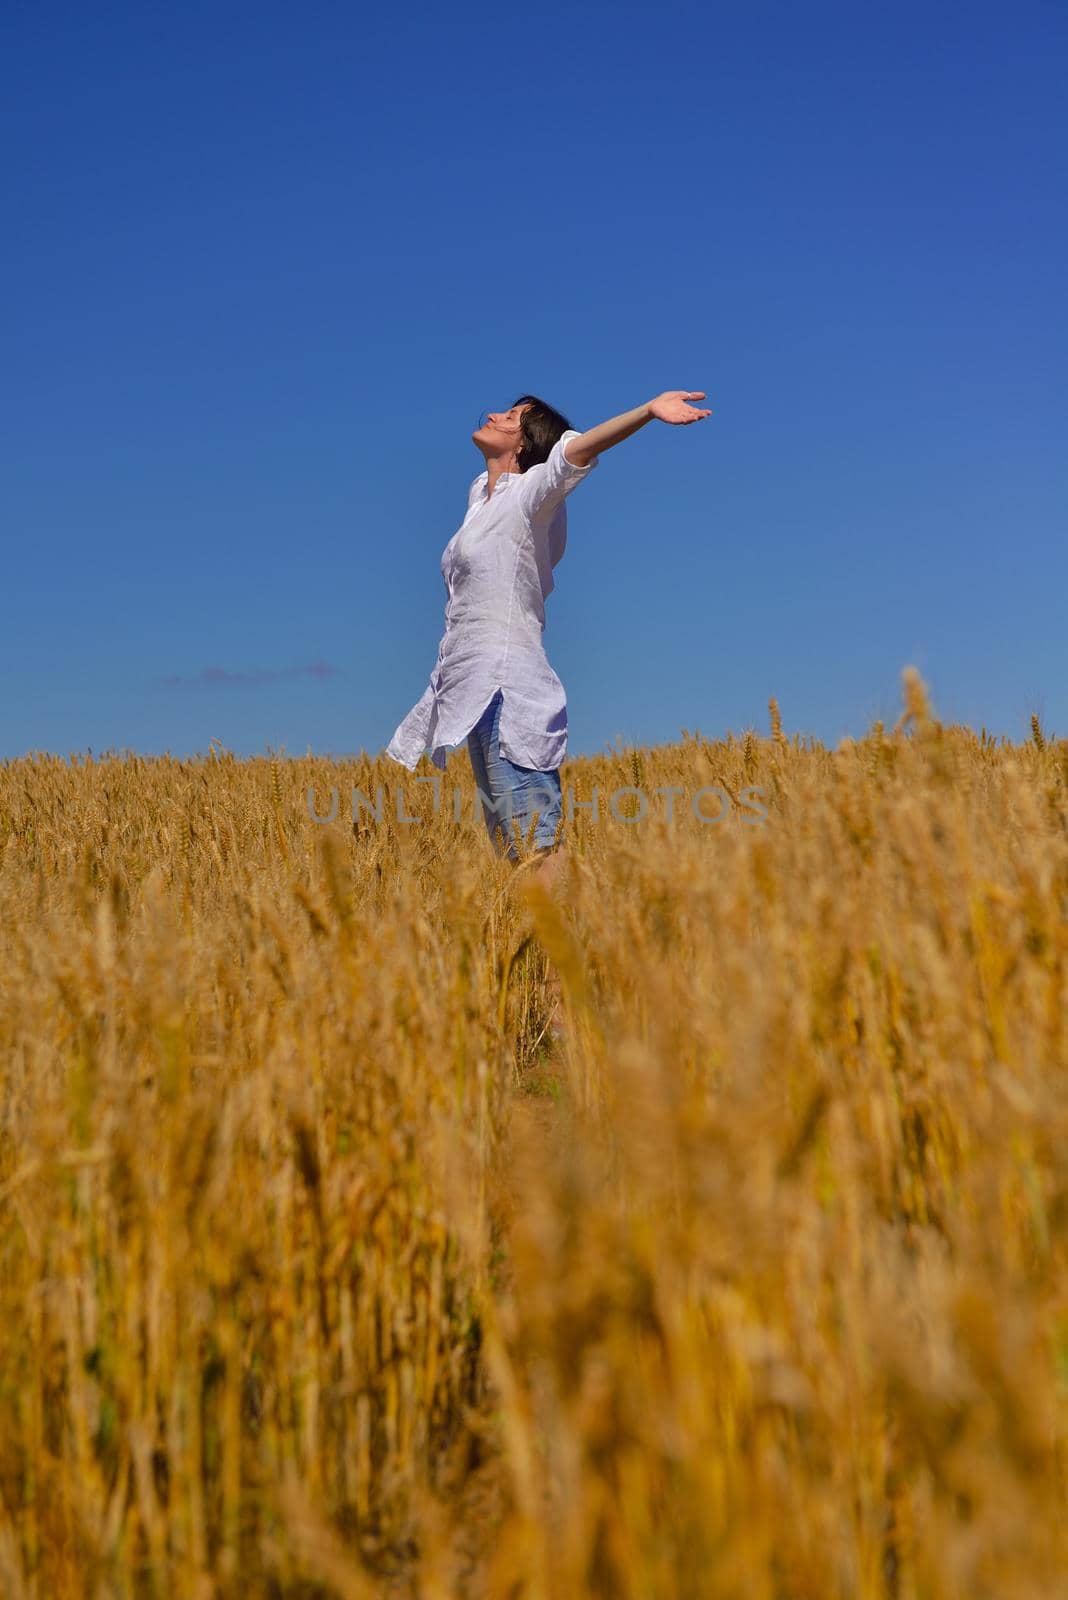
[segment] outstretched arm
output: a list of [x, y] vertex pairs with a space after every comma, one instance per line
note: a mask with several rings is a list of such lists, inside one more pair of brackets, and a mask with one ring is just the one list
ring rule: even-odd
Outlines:
[[630, 436], [654, 418], [673, 424], [685, 424], [704, 419], [711, 414], [711, 409], [697, 409], [686, 402], [705, 398], [705, 392], [667, 391], [649, 402], [602, 423], [567, 441], [564, 450], [566, 458], [575, 466], [585, 466], [599, 454]]

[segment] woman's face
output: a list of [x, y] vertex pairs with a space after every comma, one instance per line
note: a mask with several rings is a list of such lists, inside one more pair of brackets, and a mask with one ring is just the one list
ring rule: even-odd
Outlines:
[[485, 456], [509, 456], [518, 452], [521, 445], [521, 417], [529, 407], [529, 402], [515, 406], [503, 412], [486, 412], [486, 422], [471, 436]]

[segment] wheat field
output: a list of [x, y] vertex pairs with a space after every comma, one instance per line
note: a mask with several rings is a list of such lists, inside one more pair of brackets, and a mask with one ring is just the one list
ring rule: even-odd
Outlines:
[[[567, 867], [553, 892], [490, 853], [464, 751], [451, 756], [444, 784], [463, 795], [462, 816], [409, 780], [397, 821], [398, 768], [386, 759], [29, 757], [0, 764], [0, 1593], [8, 1600], [138, 1597], [461, 1600], [1048, 1600], [1068, 1593], [1068, 1023], [1068, 741], [1047, 737], [1036, 717], [1017, 743], [939, 721], [918, 674], [906, 668], [901, 721], [834, 748], [787, 733], [772, 701], [770, 738], [753, 731], [568, 761], [564, 787], [681, 791], [670, 823], [660, 798], [639, 821], [576, 811]], [[544, 1027], [550, 961], [563, 983], [565, 1038], [550, 1045]], [[715, 784], [730, 798], [721, 822], [701, 822], [686, 797]], [[381, 818], [347, 802], [384, 786]], [[746, 787], [759, 791], [766, 817], [749, 815]]]

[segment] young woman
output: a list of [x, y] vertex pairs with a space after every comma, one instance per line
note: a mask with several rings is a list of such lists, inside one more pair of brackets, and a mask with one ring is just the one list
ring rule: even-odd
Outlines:
[[561, 863], [561, 786], [559, 774], [567, 743], [566, 695], [543, 648], [544, 602], [554, 586], [552, 572], [564, 553], [567, 533], [566, 496], [596, 468], [600, 455], [655, 419], [674, 425], [694, 423], [712, 414], [687, 403], [705, 398], [704, 392], [671, 391], [581, 433], [563, 415], [533, 395], [522, 395], [507, 412], [492, 413], [472, 436], [487, 465], [469, 487], [466, 516], [440, 559], [446, 590], [445, 631], [428, 687], [393, 735], [385, 753], [412, 771], [429, 748], [432, 763], [444, 771], [447, 749], [466, 741], [487, 828], [494, 847], [515, 862], [533, 854], [541, 879], [550, 885]]

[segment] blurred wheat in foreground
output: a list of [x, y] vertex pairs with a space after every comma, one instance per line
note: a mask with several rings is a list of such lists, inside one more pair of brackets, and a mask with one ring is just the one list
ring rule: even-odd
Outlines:
[[[631, 786], [762, 788], [767, 822], [701, 825], [685, 801], [628, 823], [579, 811], [555, 898], [490, 854], [462, 751], [445, 776], [466, 794], [461, 822], [423, 786], [404, 786], [409, 825], [395, 821], [396, 768], [388, 761], [28, 758], [0, 765], [0, 1594], [7, 1600], [163, 1596], [676, 1600], [1046, 1600], [1068, 1593], [1066, 1490], [1068, 1398], [1068, 744], [1040, 729], [1018, 745], [939, 722], [910, 669], [900, 723], [834, 749], [788, 735], [773, 701], [770, 737], [745, 733], [567, 763], [577, 798]], [[549, 958], [563, 981], [567, 1040], [547, 1054], [543, 1034]], [[349, 793], [387, 792], [384, 820], [351, 822]], [[307, 792], [325, 814], [332, 787], [342, 795], [336, 822], [312, 821]]]

